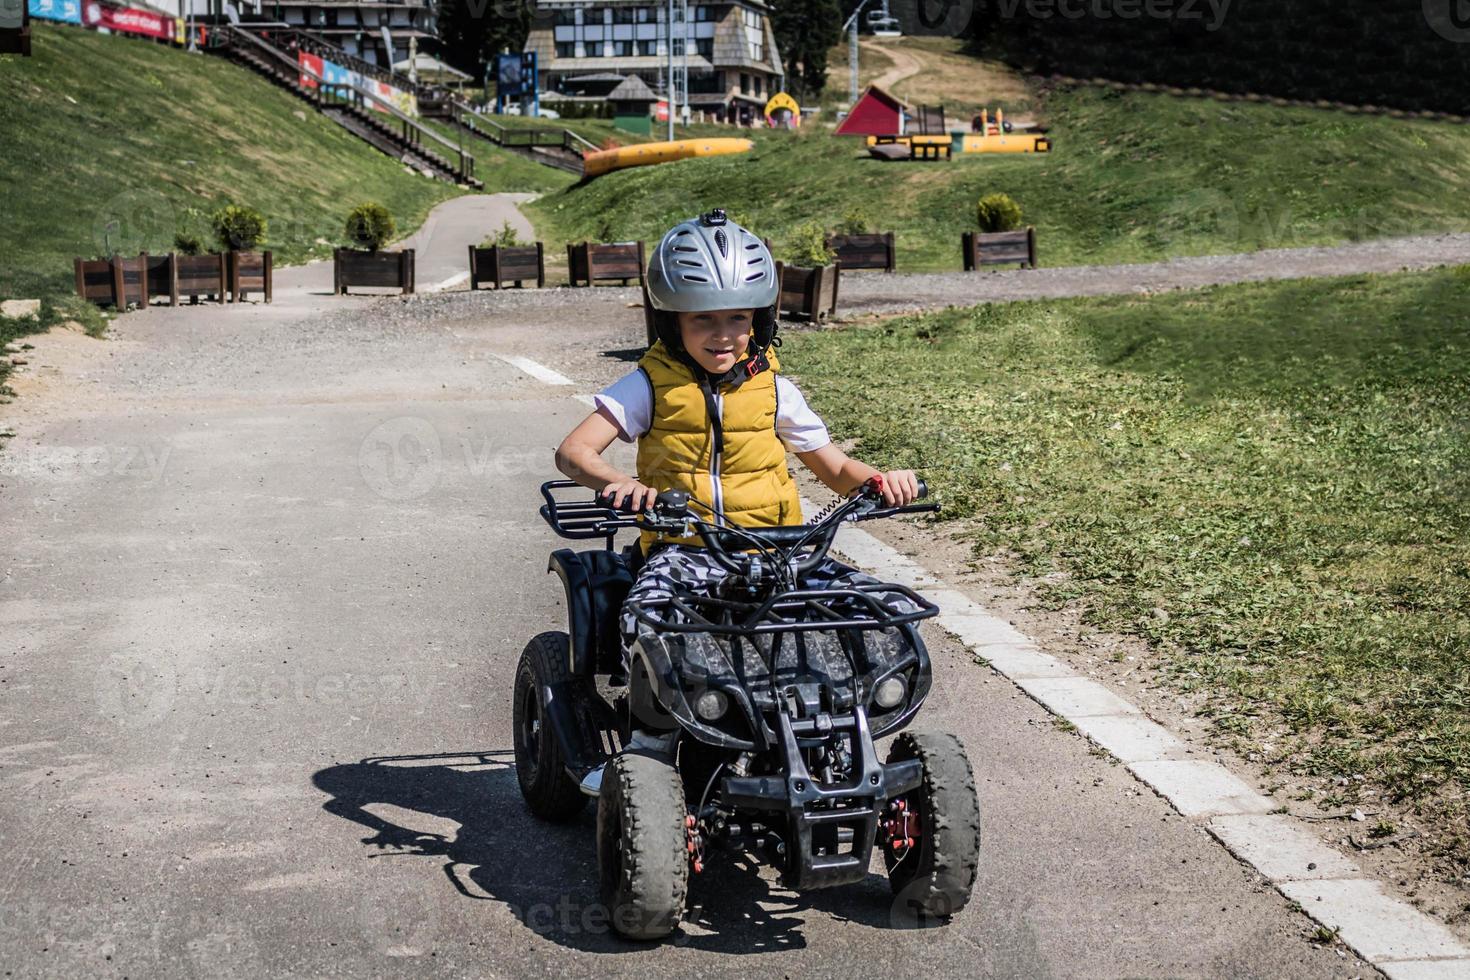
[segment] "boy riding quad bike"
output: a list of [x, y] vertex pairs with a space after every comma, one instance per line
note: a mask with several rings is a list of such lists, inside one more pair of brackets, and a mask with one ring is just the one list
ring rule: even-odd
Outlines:
[[[979, 814], [971, 768], [956, 738], [903, 732], [880, 763], [874, 741], [901, 732], [915, 717], [931, 685], [931, 667], [916, 624], [939, 610], [908, 587], [881, 582], [826, 556], [841, 523], [938, 508], [915, 502], [925, 490], [910, 470], [881, 473], [839, 451], [793, 384], [776, 372], [775, 265], [761, 240], [715, 211], [672, 228], [651, 258], [647, 281], [659, 337], [635, 371], [597, 396], [597, 407], [558, 448], [557, 464], [572, 480], [544, 484], [542, 516], [564, 538], [605, 541], [603, 550], [553, 552], [550, 565], [566, 586], [570, 632], [541, 634], [528, 645], [518, 666], [513, 703], [517, 774], [526, 803], [542, 819], [568, 819], [595, 795], [601, 891], [615, 929], [633, 939], [657, 939], [670, 933], [682, 919], [689, 874], [701, 872], [713, 848], [762, 854], [780, 869], [784, 883], [797, 890], [852, 883], [865, 878], [874, 847], [880, 848], [894, 891], [910, 914], [947, 919], [968, 902], [979, 852]], [[788, 448], [841, 498], [807, 524], [785, 458]], [[639, 444], [637, 478], [622, 474], [600, 457], [615, 438]], [[615, 551], [615, 535], [625, 528], [641, 532], [638, 544]], [[599, 492], [595, 500], [577, 499], [564, 492], [581, 485]]]

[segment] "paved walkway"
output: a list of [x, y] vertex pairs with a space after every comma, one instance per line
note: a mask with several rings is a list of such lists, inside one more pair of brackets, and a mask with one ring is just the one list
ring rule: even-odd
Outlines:
[[1447, 234], [1387, 239], [1339, 246], [1265, 250], [1253, 253], [1179, 258], [1161, 262], [1100, 266], [1046, 267], [1034, 270], [936, 273], [851, 273], [841, 279], [839, 295], [839, 313], [900, 311], [989, 302], [1119, 294], [1139, 294], [1234, 283], [1398, 271], [1470, 263], [1470, 234]]

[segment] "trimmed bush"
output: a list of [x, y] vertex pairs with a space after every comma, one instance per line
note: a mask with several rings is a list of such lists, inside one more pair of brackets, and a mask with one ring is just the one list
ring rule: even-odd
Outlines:
[[228, 205], [213, 213], [211, 220], [213, 231], [223, 251], [251, 251], [265, 240], [269, 223], [260, 212], [247, 206], [237, 205]]
[[345, 226], [345, 233], [349, 244], [355, 247], [375, 252], [392, 240], [396, 230], [396, 224], [390, 212], [383, 206], [375, 202], [366, 202], [352, 209], [347, 218]]
[[175, 235], [173, 241], [174, 251], [182, 255], [195, 256], [203, 254], [204, 246], [200, 237], [192, 232], [182, 231]]
[[1006, 194], [997, 193], [983, 196], [977, 203], [977, 220], [980, 231], [988, 233], [1010, 231], [1020, 226], [1022, 217], [1021, 207]]
[[834, 261], [835, 253], [828, 248], [826, 242], [826, 233], [821, 223], [816, 221], [808, 221], [795, 227], [786, 242], [783, 251], [786, 261], [792, 265], [804, 267], [815, 267], [827, 265]]
[[837, 234], [852, 235], [866, 234], [870, 232], [871, 223], [869, 217], [865, 210], [858, 207], [852, 207], [845, 212], [840, 222], [835, 230]]
[[480, 244], [480, 248], [489, 248], [494, 246], [507, 247], [518, 247], [532, 244], [522, 240], [515, 229], [509, 221], [505, 220], [500, 230], [487, 236]]

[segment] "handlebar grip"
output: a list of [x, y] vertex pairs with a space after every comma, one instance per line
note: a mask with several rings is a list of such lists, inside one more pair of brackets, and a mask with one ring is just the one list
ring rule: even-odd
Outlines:
[[926, 481], [921, 478], [917, 480], [918, 493], [916, 499], [922, 499], [928, 497], [928, 489]]
[[635, 509], [632, 505], [633, 501], [633, 495], [629, 495], [620, 505], [614, 503], [612, 497], [601, 492], [597, 492], [596, 498], [599, 503], [620, 514], [626, 514], [630, 515], [643, 513], [652, 509], [639, 507]]

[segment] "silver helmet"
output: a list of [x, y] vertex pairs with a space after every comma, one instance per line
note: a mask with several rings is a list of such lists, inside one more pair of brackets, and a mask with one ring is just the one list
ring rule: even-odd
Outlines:
[[647, 287], [654, 309], [677, 312], [703, 312], [727, 309], [765, 309], [776, 303], [779, 291], [773, 258], [761, 238], [727, 218], [723, 210], [717, 209], [678, 224], [666, 233], [654, 251], [647, 270]]

